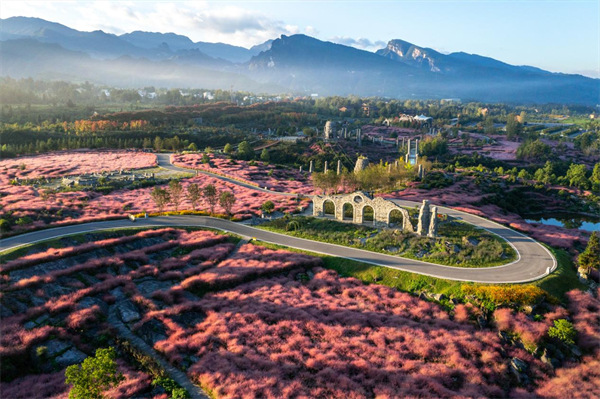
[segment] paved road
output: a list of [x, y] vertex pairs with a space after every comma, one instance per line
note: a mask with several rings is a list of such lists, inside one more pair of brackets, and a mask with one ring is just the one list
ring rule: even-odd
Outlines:
[[[138, 219], [134, 224], [127, 219], [88, 223], [42, 230], [0, 240], [0, 251], [32, 243], [62, 236], [105, 229], [124, 228], [136, 226], [187, 226], [210, 227], [234, 233], [246, 237], [255, 237], [262, 241], [323, 254], [351, 259], [420, 274], [453, 280], [489, 283], [514, 283], [534, 281], [541, 278], [555, 270], [557, 265], [556, 260], [548, 250], [536, 241], [522, 234], [487, 219], [449, 208], [438, 207], [438, 211], [485, 229], [505, 239], [517, 251], [518, 259], [506, 265], [484, 268], [461, 268], [440, 265], [352, 248], [298, 238], [258, 229], [245, 225], [221, 219], [195, 216], [161, 217], [146, 219]], [[208, 172], [198, 171], [225, 181], [252, 189], [282, 195], [294, 196], [297, 194], [272, 191]], [[158, 165], [166, 169], [181, 172], [188, 172], [191, 170], [172, 165], [170, 160], [171, 154], [157, 154]], [[399, 206], [408, 207], [419, 206], [417, 202], [401, 200], [394, 200]]]
[[[176, 216], [139, 219], [134, 223], [126, 219], [88, 223], [42, 230], [0, 240], [0, 251], [32, 243], [62, 236], [107, 229], [158, 226], [189, 226], [208, 227], [230, 232], [246, 237], [253, 237], [262, 241], [333, 256], [346, 258], [397, 269], [446, 279], [487, 283], [513, 283], [533, 281], [545, 276], [548, 268], [554, 270], [557, 262], [548, 251], [537, 242], [512, 230], [482, 218], [456, 211], [450, 210], [454, 216], [488, 229], [508, 240], [517, 250], [520, 255], [518, 260], [507, 265], [485, 268], [460, 268], [440, 265], [331, 244], [302, 239], [263, 230], [221, 219], [199, 216]], [[417, 203], [404, 201], [404, 205], [413, 205]]]
[[165, 169], [180, 172], [190, 173], [192, 171], [196, 171], [205, 175], [209, 176], [231, 183], [251, 189], [268, 193], [276, 195], [291, 196], [297, 197], [299, 195], [295, 193], [280, 192], [267, 189], [252, 185], [238, 180], [213, 173], [199, 169], [184, 168], [176, 166], [172, 164], [170, 159], [172, 154], [170, 153], [156, 153], [157, 157], [158, 165], [159, 166]]

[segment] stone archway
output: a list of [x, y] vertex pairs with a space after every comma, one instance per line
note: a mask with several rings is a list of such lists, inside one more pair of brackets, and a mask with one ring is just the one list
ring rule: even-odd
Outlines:
[[[321, 217], [334, 215], [337, 220], [343, 221], [344, 219], [349, 220], [349, 207], [352, 207], [352, 214], [353, 222], [360, 225], [364, 222], [372, 222], [375, 227], [390, 227], [390, 220], [393, 210], [394, 220], [400, 220], [397, 216], [398, 211], [401, 215], [401, 222], [397, 224], [402, 226], [402, 230], [415, 233], [415, 228], [411, 223], [408, 211], [392, 201], [379, 197], [374, 198], [367, 193], [358, 191], [354, 193], [338, 195], [313, 196], [313, 216]], [[418, 235], [436, 236], [437, 227], [437, 207], [430, 208], [429, 201], [425, 200], [421, 208], [417, 230]]]
[[362, 223], [375, 224], [375, 209], [370, 205], [364, 205], [361, 209], [361, 215]]
[[393, 208], [389, 211], [388, 216], [388, 224], [391, 226], [401, 226], [403, 225], [404, 217], [403, 213], [398, 209]]
[[330, 199], [328, 199], [323, 202], [323, 214], [326, 216], [330, 216], [335, 217], [336, 215], [336, 206], [334, 201]]
[[355, 206], [351, 203], [347, 202], [343, 204], [343, 211], [342, 215], [344, 220], [349, 220], [354, 221], [355, 219]]

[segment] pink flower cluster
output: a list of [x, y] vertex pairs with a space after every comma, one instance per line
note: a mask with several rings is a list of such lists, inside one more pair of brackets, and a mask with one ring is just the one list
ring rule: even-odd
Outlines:
[[[221, 155], [209, 154], [210, 164], [202, 163], [202, 154], [176, 154], [172, 156], [172, 163], [177, 166], [201, 170], [219, 174], [259, 187], [281, 192], [289, 192], [299, 194], [313, 194], [313, 190], [312, 183], [307, 173], [301, 173], [297, 170], [275, 168], [271, 165], [258, 162], [254, 165], [249, 165], [248, 161], [238, 160], [233, 161]], [[270, 177], [268, 172], [272, 172]]]

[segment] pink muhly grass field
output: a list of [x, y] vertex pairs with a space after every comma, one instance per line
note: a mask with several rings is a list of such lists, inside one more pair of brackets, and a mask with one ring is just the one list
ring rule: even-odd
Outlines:
[[[0, 170], [10, 178], [30, 179], [39, 177], [52, 178], [89, 173], [97, 173], [105, 171], [112, 171], [138, 169], [152, 167], [157, 164], [156, 155], [150, 153], [127, 151], [114, 151], [81, 150], [83, 151], [70, 151], [50, 153], [41, 155], [4, 159], [0, 161]], [[26, 168], [21, 170], [22, 164]]]
[[[209, 154], [211, 164], [202, 163], [203, 154], [176, 154], [172, 156], [172, 163], [177, 166], [188, 168], [203, 170], [219, 174], [260, 187], [276, 191], [297, 193], [304, 194], [313, 194], [314, 191], [310, 177], [307, 173], [300, 173], [299, 170], [288, 169], [279, 169], [259, 161], [253, 166], [246, 161], [240, 160], [233, 161], [223, 156], [214, 154]], [[272, 171], [272, 176], [268, 176], [269, 171]]]
[[[502, 354], [501, 344], [496, 334], [476, 330], [474, 326], [451, 321], [447, 313], [439, 306], [383, 286], [366, 285], [355, 279], [339, 278], [336, 273], [316, 268], [316, 276], [307, 285], [286, 277], [257, 280], [230, 290], [207, 295], [193, 306], [206, 312], [206, 318], [191, 328], [174, 327], [168, 339], [156, 343], [156, 348], [177, 364], [187, 354], [194, 353], [200, 359], [187, 371], [192, 377], [215, 392], [220, 397], [345, 397], [349, 398], [410, 396], [465, 397], [502, 396], [507, 367]], [[518, 353], [529, 361], [536, 362], [525, 353]], [[183, 310], [173, 308], [173, 315]]]

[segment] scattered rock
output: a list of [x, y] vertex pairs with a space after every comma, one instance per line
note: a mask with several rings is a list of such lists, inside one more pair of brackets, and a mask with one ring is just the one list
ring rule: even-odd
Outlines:
[[480, 328], [481, 329], [482, 329], [486, 327], [488, 323], [487, 324], [487, 320], [484, 315], [479, 315], [477, 318], [477, 323]]
[[166, 339], [166, 330], [162, 322], [156, 319], [152, 319], [145, 323], [139, 328], [135, 331], [137, 335], [141, 337], [146, 343], [152, 346], [157, 342]]
[[77, 349], [73, 348], [68, 350], [61, 355], [56, 358], [55, 361], [60, 368], [63, 368], [75, 364], [81, 363], [87, 356], [82, 352]]
[[124, 323], [128, 323], [136, 321], [140, 319], [140, 316], [134, 304], [130, 301], [125, 301], [118, 305], [118, 310], [120, 314], [121, 318]]
[[425, 250], [421, 250], [415, 255], [417, 258], [421, 258], [428, 254], [429, 252]]
[[434, 294], [433, 293], [432, 298], [439, 302], [440, 301], [447, 299], [447, 297], [443, 294]]
[[79, 301], [79, 308], [82, 309], [90, 308], [96, 305], [99, 307], [102, 312], [102, 313], [107, 314], [108, 310], [108, 304], [100, 299], [95, 297], [84, 297], [83, 299]]
[[528, 368], [527, 363], [516, 357], [511, 359], [510, 365], [510, 369], [512, 373], [516, 378], [519, 384], [524, 385], [529, 384], [529, 377], [525, 374]]
[[516, 357], [515, 357], [511, 359], [511, 367], [517, 371], [517, 372], [522, 373], [526, 372], [528, 368], [528, 364], [522, 360]]
[[50, 340], [44, 345], [39, 345], [47, 347], [45, 353], [47, 357], [52, 358], [62, 353], [68, 349], [72, 347], [72, 345], [66, 342], [58, 340]]
[[575, 345], [569, 345], [570, 350], [573, 355], [574, 356], [578, 358], [579, 358], [583, 355], [580, 349]]
[[110, 294], [117, 300], [125, 298], [125, 294], [122, 291], [120, 287], [118, 287], [110, 291]]

